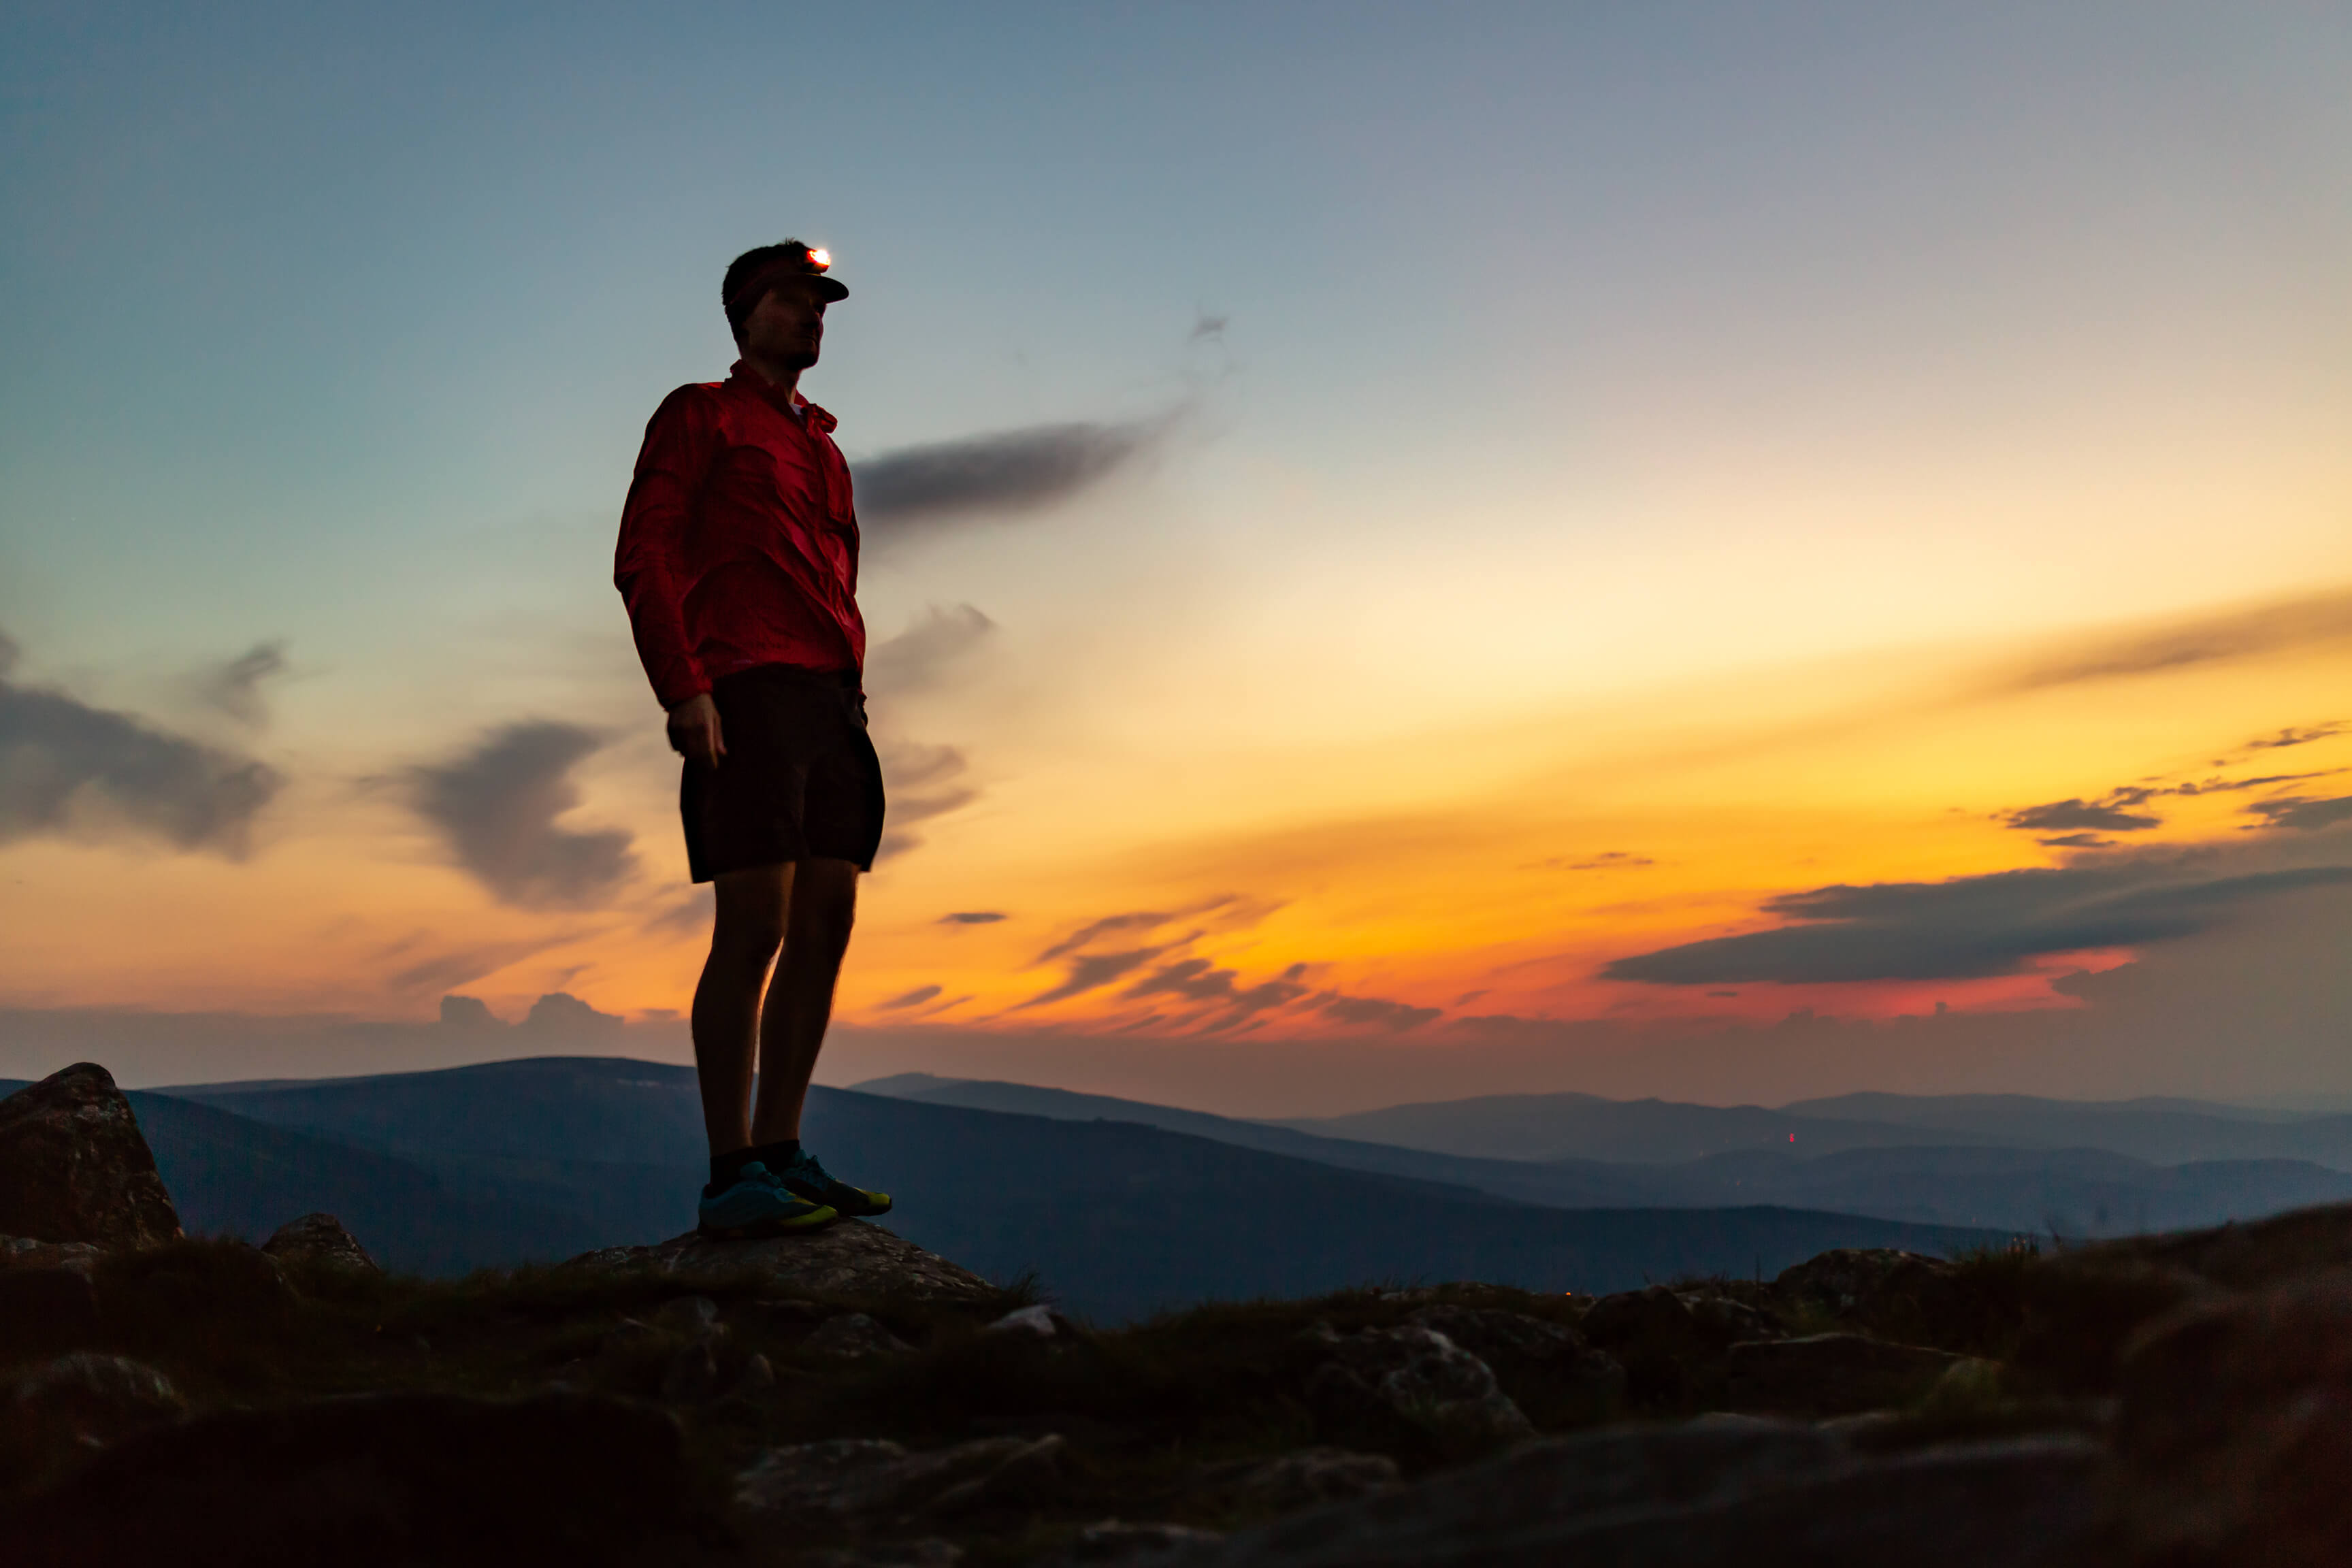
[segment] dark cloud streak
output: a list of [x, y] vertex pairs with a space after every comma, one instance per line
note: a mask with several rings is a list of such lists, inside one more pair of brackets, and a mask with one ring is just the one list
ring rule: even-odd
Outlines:
[[287, 782], [277, 770], [257, 760], [159, 730], [131, 715], [89, 706], [60, 691], [20, 686], [7, 680], [18, 656], [18, 646], [0, 633], [0, 842], [47, 835], [153, 837], [184, 850], [207, 850], [237, 858], [247, 851], [253, 821]]
[[2352, 883], [2352, 867], [2321, 867], [2200, 879], [2168, 878], [2162, 868], [2127, 863], [2021, 870], [1926, 883], [1830, 886], [1769, 900], [1763, 909], [1799, 922], [1767, 931], [1685, 943], [1619, 960], [1602, 969], [1601, 978], [1671, 985], [1744, 984], [1828, 984], [1898, 980], [1971, 979], [2019, 973], [2034, 958], [2070, 952], [2145, 945], [2193, 936], [2218, 926], [2237, 908], [2262, 899], [2312, 887]]
[[1076, 423], [1016, 428], [953, 442], [896, 449], [854, 465], [860, 524], [879, 542], [890, 542], [961, 517], [1037, 511], [1068, 500], [1152, 450], [1172, 426], [1172, 416], [1124, 424]]
[[410, 775], [416, 809], [444, 832], [459, 863], [503, 902], [530, 908], [593, 906], [635, 873], [630, 833], [614, 830], [582, 832], [559, 827], [555, 820], [581, 802], [571, 771], [602, 746], [599, 737], [575, 725], [541, 721], [511, 724], [488, 732], [471, 751], [446, 763], [415, 768]]

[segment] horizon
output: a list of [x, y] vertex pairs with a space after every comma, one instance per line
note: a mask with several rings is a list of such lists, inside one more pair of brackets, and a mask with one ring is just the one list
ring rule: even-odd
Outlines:
[[614, 531], [644, 421], [672, 386], [727, 373], [717, 280], [730, 256], [791, 233], [829, 247], [850, 289], [803, 390], [837, 416], [861, 493], [868, 691], [893, 803], [817, 1081], [928, 1070], [1239, 1114], [1302, 1116], [1518, 1091], [1774, 1105], [1862, 1091], [2352, 1104], [2352, 468], [2341, 434], [2352, 396], [2352, 19], [2285, 8], [1742, 8], [1693, 4], [1622, 11], [1379, 6], [1083, 18], [1042, 5], [799, 21], [789, 94], [739, 37], [761, 14], [726, 5], [694, 29], [615, 9], [181, 19], [131, 6], [26, 20], [8, 59], [0, 470], [0, 1075], [36, 1078], [84, 1056], [134, 1084], [394, 1074], [543, 1038], [679, 1063], [709, 898], [686, 882], [671, 757], [609, 578]]

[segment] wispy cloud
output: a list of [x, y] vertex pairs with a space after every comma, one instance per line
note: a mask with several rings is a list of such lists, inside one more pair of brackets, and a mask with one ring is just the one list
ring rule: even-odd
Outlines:
[[1146, 455], [1163, 440], [1175, 423], [1173, 415], [1123, 424], [1076, 423], [1015, 428], [957, 441], [891, 450], [854, 464], [858, 511], [862, 524], [879, 543], [898, 542], [961, 519], [1036, 512], [1067, 500]]
[[991, 924], [1000, 922], [1009, 918], [1006, 914], [1001, 911], [982, 910], [978, 911], [955, 911], [942, 916], [938, 923], [962, 926]]
[[2352, 820], [2352, 796], [2326, 798], [2288, 797], [2250, 804], [2244, 810], [2265, 818], [2266, 826], [2275, 828], [2288, 828], [2312, 831]]
[[937, 687], [996, 628], [989, 616], [969, 603], [950, 606], [931, 605], [909, 628], [870, 649], [864, 672], [868, 691], [883, 696], [899, 696]]
[[2086, 641], [2008, 674], [1992, 683], [1995, 693], [2019, 693], [2071, 684], [2152, 674], [2352, 638], [2352, 592], [2340, 589], [2244, 609], [2189, 618], [2155, 629]]
[[2106, 799], [2093, 801], [2073, 798], [2003, 813], [1997, 818], [2013, 829], [2039, 832], [2090, 831], [2095, 832], [2133, 832], [2152, 829], [2161, 826], [2159, 817], [2126, 809], [2145, 800], [2152, 792], [2144, 788], [2119, 791]]
[[1798, 922], [1760, 931], [1685, 943], [1618, 960], [1602, 969], [1601, 978], [1679, 986], [1754, 983], [1804, 984], [1978, 978], [2019, 973], [2043, 955], [2168, 942], [2210, 931], [2244, 905], [2305, 888], [2352, 883], [2352, 867], [2332, 866], [2214, 876], [2157, 861], [2127, 861], [1956, 878], [1941, 882], [1829, 886], [1769, 900], [1762, 910]]
[[631, 834], [622, 830], [578, 831], [559, 826], [557, 819], [581, 804], [580, 791], [571, 776], [573, 767], [601, 748], [600, 737], [576, 725], [540, 720], [494, 729], [456, 759], [411, 770], [414, 801], [419, 812], [442, 830], [459, 864], [502, 901], [526, 908], [593, 906], [635, 874]]
[[288, 668], [286, 644], [281, 640], [257, 644], [242, 655], [198, 671], [193, 683], [198, 701], [251, 729], [260, 729], [268, 721], [268, 710], [261, 689], [265, 681]]
[[205, 850], [234, 857], [246, 853], [256, 816], [284, 787], [284, 775], [257, 759], [161, 731], [133, 715], [90, 706], [61, 691], [16, 684], [9, 679], [19, 658], [18, 645], [0, 633], [0, 842], [47, 835], [159, 839], [183, 850]]

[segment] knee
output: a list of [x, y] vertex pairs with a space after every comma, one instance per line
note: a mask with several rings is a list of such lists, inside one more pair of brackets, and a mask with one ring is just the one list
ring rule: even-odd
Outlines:
[[736, 914], [731, 918], [722, 915], [714, 924], [712, 942], [713, 953], [727, 958], [763, 964], [772, 960], [785, 940], [785, 923], [782, 910]]
[[846, 945], [855, 921], [855, 887], [807, 889], [810, 896], [795, 896], [791, 914], [792, 937], [798, 942], [836, 949]]

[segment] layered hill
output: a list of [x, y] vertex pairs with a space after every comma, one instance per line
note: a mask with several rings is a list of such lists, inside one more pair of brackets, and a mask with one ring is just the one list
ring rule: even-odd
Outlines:
[[[1031, 1274], [1071, 1310], [1108, 1321], [1192, 1301], [1308, 1294], [1370, 1283], [1475, 1278], [1544, 1291], [1602, 1292], [1692, 1275], [1765, 1276], [1832, 1247], [1894, 1247], [1940, 1254], [2002, 1239], [1993, 1233], [1754, 1204], [1717, 1208], [1553, 1208], [1422, 1176], [1360, 1170], [1128, 1121], [1066, 1121], [821, 1089], [812, 1091], [806, 1134], [831, 1164], [898, 1193], [891, 1227], [1002, 1282]], [[297, 1195], [304, 1170], [322, 1178], [341, 1148], [351, 1152], [327, 1194], [370, 1239], [389, 1265], [429, 1273], [557, 1259], [593, 1246], [653, 1242], [690, 1226], [704, 1162], [692, 1069], [610, 1058], [537, 1058], [431, 1072], [307, 1083], [184, 1088], [140, 1099], [184, 1108], [155, 1115], [157, 1160], [193, 1226], [255, 1237], [292, 1213], [330, 1205]], [[399, 1223], [403, 1205], [433, 1222]]]
[[[2228, 1122], [2227, 1107], [2189, 1112], [2182, 1102], [2083, 1107], [2025, 1097], [1971, 1097], [1953, 1101], [1853, 1096], [1861, 1107], [1893, 1107], [1899, 1114], [1874, 1121], [1650, 1101], [1618, 1102], [1580, 1096], [1506, 1097], [1405, 1109], [1393, 1124], [1384, 1112], [1341, 1122], [1373, 1127], [1449, 1124], [1458, 1132], [1493, 1123], [1505, 1147], [1551, 1148], [1569, 1138], [1581, 1147], [1634, 1152], [1623, 1160], [1489, 1158], [1325, 1135], [1303, 1130], [1332, 1123], [1265, 1123], [1034, 1086], [905, 1075], [860, 1084], [860, 1089], [921, 1100], [1063, 1118], [1136, 1121], [1341, 1166], [1454, 1183], [1518, 1201], [1566, 1207], [1783, 1205], [1921, 1223], [1990, 1226], [2078, 1239], [2210, 1225], [2352, 1198], [2352, 1173], [2299, 1159], [2264, 1157], [2167, 1163], [2098, 1146], [2051, 1146], [2033, 1139], [2108, 1131], [2143, 1149], [2197, 1145], [2172, 1133]], [[2325, 1131], [2255, 1112], [2246, 1124], [2325, 1149]]]

